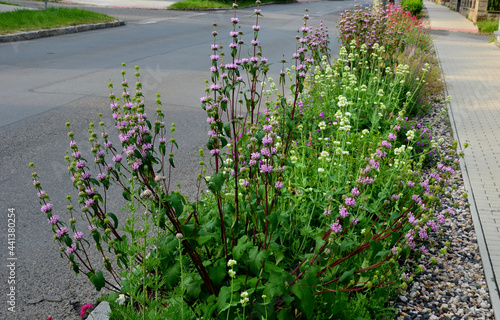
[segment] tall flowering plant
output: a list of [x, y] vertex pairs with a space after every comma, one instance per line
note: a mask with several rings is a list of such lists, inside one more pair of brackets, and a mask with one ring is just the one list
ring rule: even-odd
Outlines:
[[[175, 189], [169, 173], [175, 168], [174, 151], [177, 146], [174, 123], [167, 131], [159, 95], [154, 116], [146, 114], [139, 69], [135, 73], [135, 93], [131, 93], [123, 71], [122, 96], [110, 93], [111, 108], [120, 144], [114, 145], [103, 121], [89, 126], [93, 168], [89, 165], [68, 126], [70, 146], [66, 159], [78, 197], [78, 209], [74, 208], [68, 195], [69, 225], [58, 216], [34, 170], [33, 175], [40, 202], [54, 233], [54, 239], [76, 273], [83, 272], [98, 289], [108, 288], [113, 315], [127, 319], [138, 313], [149, 319], [181, 318], [236, 319], [254, 317], [269, 319], [351, 318], [359, 312], [358, 294], [370, 292], [387, 296], [388, 292], [405, 286], [413, 271], [403, 267], [407, 258], [426, 255], [430, 232], [438, 230], [445, 217], [439, 210], [442, 186], [457, 164], [453, 149], [426, 178], [421, 179], [422, 156], [415, 152], [415, 131], [404, 131], [407, 140], [401, 140], [404, 108], [395, 97], [402, 91], [400, 79], [404, 74], [404, 68], [386, 71], [394, 80], [369, 83], [358, 82], [354, 61], [359, 58], [370, 72], [383, 76], [376, 54], [370, 61], [366, 45], [359, 55], [350, 57], [344, 48], [338, 61], [328, 56], [328, 31], [321, 25], [316, 30], [307, 25], [309, 16], [306, 12], [303, 26], [297, 35], [297, 50], [292, 56], [292, 67], [281, 71], [278, 87], [268, 76], [269, 65], [259, 41], [261, 10], [257, 8], [250, 42], [246, 44], [235, 10], [227, 56], [217, 40], [218, 34], [214, 24], [210, 72], [205, 95], [199, 101], [206, 112], [208, 164], [201, 149], [196, 201], [191, 203]], [[107, 201], [111, 185], [119, 186], [125, 199], [124, 216], [111, 212]], [[91, 240], [102, 258], [102, 264], [91, 261]], [[376, 316], [376, 305], [361, 310]], [[85, 224], [76, 222], [77, 211], [81, 213]], [[358, 105], [371, 106], [358, 114]], [[374, 52], [382, 52], [381, 46], [373, 45]], [[123, 294], [123, 305], [114, 301]], [[290, 92], [286, 94], [286, 81], [290, 81]], [[242, 56], [244, 51], [250, 51], [250, 57]]]

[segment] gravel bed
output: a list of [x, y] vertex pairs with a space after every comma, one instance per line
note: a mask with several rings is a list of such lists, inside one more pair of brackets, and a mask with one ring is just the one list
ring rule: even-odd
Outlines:
[[[447, 191], [453, 196], [446, 199], [443, 208], [452, 207], [455, 201], [458, 205], [454, 214], [447, 219], [443, 227], [443, 237], [436, 234], [432, 235], [434, 246], [429, 249], [428, 256], [436, 257], [437, 263], [429, 265], [426, 270], [417, 275], [413, 275], [414, 281], [409, 284], [407, 290], [400, 292], [398, 298], [391, 303], [399, 310], [396, 319], [400, 320], [421, 319], [494, 319], [493, 313], [480, 255], [468, 202], [463, 196], [466, 193], [461, 171], [456, 169], [452, 181], [448, 184]], [[440, 109], [444, 107], [444, 103], [438, 103], [432, 113], [416, 119], [418, 122], [430, 124], [438, 120], [433, 126], [433, 140], [443, 138], [445, 147], [453, 143], [452, 132], [447, 118], [440, 117]], [[448, 241], [449, 246], [445, 255], [439, 255], [440, 249], [447, 246]]]

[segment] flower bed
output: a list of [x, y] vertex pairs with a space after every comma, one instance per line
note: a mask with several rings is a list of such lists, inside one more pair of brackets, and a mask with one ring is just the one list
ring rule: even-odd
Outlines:
[[[211, 77], [200, 103], [207, 114], [208, 139], [205, 151], [200, 150], [200, 168], [196, 201], [191, 202], [174, 188], [170, 173], [175, 167], [175, 123], [167, 130], [159, 96], [154, 118], [146, 114], [139, 69], [135, 71], [135, 93], [131, 93], [124, 69], [121, 95], [110, 93], [111, 109], [121, 145], [114, 146], [104, 122], [90, 123], [89, 134], [95, 165], [92, 169], [82, 155], [68, 124], [71, 151], [66, 157], [74, 186], [78, 191], [78, 210], [71, 203], [72, 196], [68, 195], [69, 224], [57, 216], [34, 171], [34, 184], [63, 256], [69, 259], [73, 271], [86, 274], [97, 289], [108, 288], [113, 318], [184, 319], [204, 318], [327, 319], [380, 318], [393, 315], [395, 310], [387, 307], [388, 299], [435, 260], [427, 255], [432, 240], [428, 235], [441, 232], [447, 215], [454, 213], [451, 207], [443, 213], [445, 186], [457, 167], [459, 154], [454, 146], [441, 151], [430, 129], [406, 117], [425, 111], [431, 104], [424, 98], [441, 85], [436, 76], [439, 72], [429, 50], [429, 38], [401, 7], [390, 7], [387, 11], [371, 12], [358, 7], [346, 13], [339, 28], [344, 46], [335, 60], [328, 53], [328, 31], [321, 24], [315, 29], [308, 25], [309, 15], [305, 15], [290, 69], [284, 66], [277, 84], [267, 77], [268, 64], [259, 41], [261, 10], [255, 9], [255, 22], [250, 40], [244, 39], [236, 13], [232, 20], [231, 40], [225, 55], [218, 43], [215, 25], [213, 33]], [[112, 184], [119, 186], [127, 203], [122, 213], [113, 213], [106, 206], [106, 192]], [[89, 260], [87, 252], [94, 246], [103, 256], [103, 267], [99, 268]], [[78, 229], [75, 216], [81, 215], [88, 224], [89, 234]], [[115, 303], [119, 293], [126, 296], [123, 306]], [[418, 262], [414, 268], [405, 263], [410, 259]], [[241, 56], [248, 51], [251, 57]]]

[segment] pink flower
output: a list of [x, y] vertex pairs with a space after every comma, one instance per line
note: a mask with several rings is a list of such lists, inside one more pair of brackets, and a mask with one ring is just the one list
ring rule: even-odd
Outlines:
[[346, 198], [345, 200], [345, 204], [352, 207], [356, 206], [356, 202], [354, 198]]
[[353, 188], [351, 191], [352, 195], [355, 197], [359, 196], [360, 192], [358, 188]]
[[273, 142], [272, 138], [268, 137], [264, 137], [262, 138], [262, 142], [265, 146], [267, 144], [271, 144]]
[[342, 230], [342, 226], [337, 222], [333, 223], [330, 227], [333, 232], [338, 233]]
[[41, 211], [44, 213], [50, 212], [53, 208], [53, 205], [49, 203], [46, 203], [48, 204], [44, 204], [41, 208]]
[[49, 223], [54, 225], [58, 223], [59, 219], [59, 216], [57, 215], [53, 215], [53, 217], [52, 215], [48, 221]]
[[341, 205], [339, 209], [339, 211], [340, 215], [344, 218], [349, 216], [350, 214], [347, 209], [343, 206]]
[[84, 317], [86, 312], [88, 311], [86, 310], [93, 308], [92, 304], [89, 303], [84, 305], [81, 307], [80, 316], [83, 318]]
[[264, 164], [262, 165], [261, 166], [261, 172], [264, 173], [271, 173], [273, 171], [273, 167], [269, 165], [265, 164]]

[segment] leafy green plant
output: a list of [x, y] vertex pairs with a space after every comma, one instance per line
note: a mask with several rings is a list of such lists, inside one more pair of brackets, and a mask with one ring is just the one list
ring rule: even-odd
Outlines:
[[499, 23], [498, 19], [487, 19], [485, 20], [481, 20], [476, 22], [476, 24], [479, 30], [479, 32], [484, 33], [492, 33], [499, 30]]
[[401, 3], [401, 7], [402, 5], [403, 9], [408, 11], [414, 16], [416, 16], [420, 14], [423, 9], [423, 1], [421, 0], [404, 0]]
[[[259, 41], [261, 10], [256, 8], [249, 49], [245, 47], [236, 12], [233, 18], [228, 52], [222, 52], [214, 24], [210, 75], [205, 94], [200, 100], [207, 117], [209, 161], [201, 149], [197, 199], [192, 203], [176, 189], [169, 173], [175, 169], [175, 123], [167, 131], [159, 95], [154, 117], [146, 115], [139, 68], [135, 72], [135, 93], [131, 93], [124, 69], [121, 94], [110, 93], [111, 110], [121, 145], [114, 146], [104, 121], [89, 126], [90, 153], [96, 163], [92, 169], [83, 156], [68, 123], [70, 150], [65, 158], [78, 196], [78, 208], [74, 208], [68, 195], [69, 225], [58, 216], [33, 168], [34, 186], [60, 249], [75, 273], [84, 273], [98, 290], [108, 288], [113, 318], [146, 319], [317, 319], [365, 317], [380, 318], [391, 313], [383, 304], [396, 289], [405, 288], [413, 273], [404, 263], [409, 258], [420, 260], [423, 266], [432, 263], [427, 251], [429, 230], [438, 231], [445, 218], [438, 210], [446, 181], [458, 164], [455, 148], [437, 158], [435, 167], [427, 167], [428, 175], [422, 173], [426, 153], [437, 148], [435, 143], [421, 145], [420, 128], [406, 127], [413, 125], [405, 117], [406, 109], [418, 90], [407, 91], [408, 65], [392, 65], [383, 46], [362, 44], [357, 52], [355, 42], [341, 49], [338, 60], [329, 56], [327, 31], [320, 25], [314, 32], [309, 25], [307, 12], [297, 38], [297, 47], [291, 68], [283, 67], [278, 84], [267, 77], [268, 64]], [[126, 203], [121, 220], [106, 204], [111, 184], [119, 187]], [[91, 261], [87, 253], [94, 246], [103, 257], [102, 265]], [[77, 212], [90, 229], [85, 234], [76, 220]], [[242, 57], [243, 52], [250, 52], [250, 58]], [[123, 303], [116, 302], [122, 294]]]

